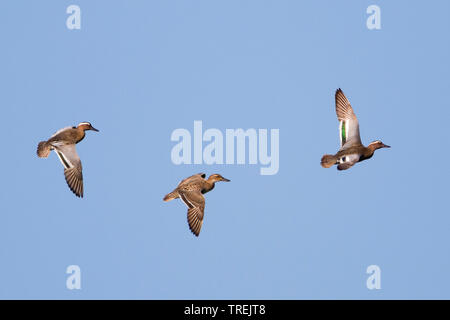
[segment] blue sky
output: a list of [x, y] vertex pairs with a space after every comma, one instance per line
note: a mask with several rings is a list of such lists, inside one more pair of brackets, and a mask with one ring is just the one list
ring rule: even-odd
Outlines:
[[[449, 298], [450, 278], [448, 188], [448, 102], [450, 62], [448, 1], [273, 1], [84, 1], [3, 1], [0, 5], [1, 64], [2, 176], [0, 187], [0, 298], [56, 299], [366, 299]], [[173, 165], [171, 133], [178, 127], [193, 131], [194, 120], [201, 120], [204, 128], [280, 129], [280, 169], [276, 175], [259, 175], [259, 165]], [[334, 109], [334, 91], [343, 88], [359, 119], [364, 144], [379, 138], [393, 148], [378, 150], [374, 157], [344, 172], [320, 167], [321, 154], [338, 151], [338, 124]], [[46, 160], [35, 155], [36, 145], [62, 127], [75, 125], [88, 120], [101, 132], [92, 132], [76, 147], [83, 162], [85, 198], [77, 199], [66, 186], [62, 167], [54, 153]], [[195, 238], [187, 227], [185, 206], [178, 200], [166, 203], [161, 200], [181, 179], [199, 172], [222, 174], [232, 182], [219, 184], [206, 197], [205, 221], [199, 238]], [[67, 290], [65, 270], [70, 264], [81, 267], [81, 290]], [[66, 8], [73, 3], [81, 7], [81, 30], [66, 29]], [[381, 30], [366, 29], [366, 8], [373, 3], [381, 7]], [[381, 290], [366, 289], [366, 267], [375, 264], [381, 268]]]

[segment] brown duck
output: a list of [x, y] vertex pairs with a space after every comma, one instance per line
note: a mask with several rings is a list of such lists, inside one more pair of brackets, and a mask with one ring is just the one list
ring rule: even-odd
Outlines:
[[369, 159], [373, 156], [375, 150], [382, 148], [391, 148], [379, 140], [373, 141], [366, 147], [361, 143], [359, 128], [359, 124], [355, 114], [348, 100], [341, 89], [337, 89], [335, 96], [336, 110], [337, 117], [340, 123], [339, 128], [341, 147], [335, 155], [324, 155], [321, 160], [321, 164], [324, 168], [328, 168], [336, 164], [338, 170], [344, 170], [348, 169], [358, 162]]
[[179, 198], [183, 201], [188, 208], [187, 217], [189, 227], [191, 231], [195, 236], [199, 236], [202, 225], [204, 215], [205, 201], [204, 194], [212, 190], [215, 186], [215, 182], [222, 181], [228, 182], [231, 181], [218, 174], [213, 174], [207, 179], [205, 179], [206, 176], [203, 172], [189, 177], [181, 181], [175, 190], [165, 196], [163, 200], [167, 202], [168, 201]]
[[88, 122], [82, 122], [76, 127], [67, 127], [59, 130], [46, 141], [43, 141], [38, 144], [37, 151], [37, 155], [42, 158], [47, 158], [53, 149], [56, 153], [64, 167], [64, 173], [66, 181], [69, 187], [74, 194], [79, 197], [83, 197], [83, 181], [81, 161], [76, 151], [75, 145], [84, 139], [85, 135], [85, 131], [89, 130], [98, 131]]

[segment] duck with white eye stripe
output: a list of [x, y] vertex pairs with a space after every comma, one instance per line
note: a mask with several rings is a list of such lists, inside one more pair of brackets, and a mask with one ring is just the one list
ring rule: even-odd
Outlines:
[[83, 197], [83, 178], [81, 161], [76, 151], [75, 145], [84, 139], [85, 135], [85, 131], [90, 130], [98, 132], [99, 130], [95, 129], [89, 122], [81, 122], [75, 127], [66, 127], [59, 130], [46, 141], [42, 141], [38, 144], [37, 155], [41, 158], [47, 158], [52, 150], [54, 150], [64, 167], [64, 173], [66, 181], [69, 187], [74, 194], [79, 197]]
[[391, 148], [379, 140], [373, 141], [366, 148], [362, 143], [360, 138], [359, 125], [358, 121], [351, 105], [341, 89], [338, 89], [335, 94], [336, 113], [340, 124], [339, 127], [339, 131], [341, 147], [335, 155], [331, 155], [327, 154], [322, 157], [321, 162], [322, 167], [328, 168], [336, 164], [338, 170], [346, 170], [353, 166], [354, 164], [371, 158], [376, 150], [382, 148]]
[[212, 174], [207, 180], [205, 173], [200, 173], [189, 177], [181, 181], [175, 190], [165, 196], [163, 200], [167, 202], [168, 201], [179, 198], [183, 201], [188, 208], [187, 217], [189, 228], [194, 235], [198, 237], [202, 226], [204, 214], [205, 202], [204, 194], [212, 190], [215, 186], [215, 182], [222, 181], [227, 182], [231, 181], [223, 177], [219, 174]]

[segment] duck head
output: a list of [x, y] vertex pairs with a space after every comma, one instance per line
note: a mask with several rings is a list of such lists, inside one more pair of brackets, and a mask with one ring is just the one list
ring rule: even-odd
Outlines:
[[79, 128], [83, 130], [83, 131], [90, 130], [97, 132], [100, 130], [98, 130], [92, 126], [89, 122], [82, 122], [78, 124], [77, 128]]
[[390, 148], [390, 146], [385, 144], [381, 141], [380, 140], [376, 140], [376, 141], [371, 142], [368, 147], [372, 149], [372, 150], [376, 150], [382, 148]]
[[209, 176], [208, 181], [214, 183], [220, 181], [229, 182], [230, 180], [223, 177], [219, 174], [213, 174]]

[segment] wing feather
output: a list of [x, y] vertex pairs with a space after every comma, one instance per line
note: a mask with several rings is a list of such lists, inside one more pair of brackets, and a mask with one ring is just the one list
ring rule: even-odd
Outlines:
[[180, 196], [181, 200], [185, 203], [188, 208], [187, 217], [188, 224], [191, 231], [194, 235], [199, 236], [200, 231], [202, 226], [204, 214], [205, 202], [204, 196], [201, 194], [200, 190], [194, 190], [190, 191], [179, 191]]
[[64, 167], [64, 173], [66, 181], [70, 189], [75, 195], [79, 197], [83, 197], [84, 190], [83, 189], [83, 183], [82, 166], [81, 161], [78, 155], [74, 144], [67, 144], [65, 145], [54, 145], [56, 153]]
[[361, 144], [359, 129], [359, 124], [356, 116], [350, 103], [346, 97], [341, 89], [338, 89], [335, 94], [336, 112], [337, 117], [340, 123], [339, 126], [339, 133], [341, 145], [340, 151], [354, 145]]

